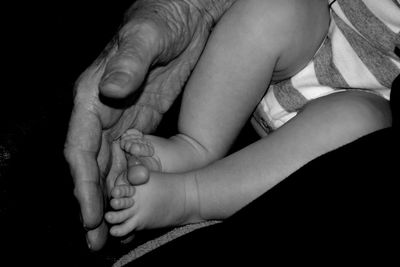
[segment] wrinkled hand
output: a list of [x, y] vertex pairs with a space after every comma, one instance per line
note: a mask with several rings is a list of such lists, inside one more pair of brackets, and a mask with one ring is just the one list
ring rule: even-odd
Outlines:
[[[64, 153], [70, 167], [75, 186], [74, 193], [80, 204], [84, 227], [88, 230], [87, 239], [89, 247], [93, 250], [99, 250], [104, 246], [108, 233], [108, 228], [103, 219], [106, 197], [117, 176], [123, 172], [128, 171], [125, 156], [117, 152], [113, 144], [128, 128], [135, 128], [146, 133], [154, 130], [181, 90], [203, 49], [212, 26], [215, 22], [234, 1], [164, 0], [138, 0], [128, 12], [125, 23], [115, 38], [95, 62], [81, 75], [76, 84], [74, 103]], [[135, 180], [138, 184], [147, 182], [148, 177], [144, 174]]]

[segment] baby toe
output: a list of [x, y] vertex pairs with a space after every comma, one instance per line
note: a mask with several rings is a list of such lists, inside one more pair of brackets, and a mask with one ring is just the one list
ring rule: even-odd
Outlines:
[[124, 138], [120, 140], [120, 144], [121, 150], [122, 148], [125, 152], [129, 152], [131, 151], [131, 147], [133, 143], [130, 139], [129, 139]]
[[134, 218], [130, 218], [132, 219], [128, 220], [122, 224], [113, 226], [110, 230], [110, 234], [116, 237], [119, 237], [124, 236], [135, 230], [136, 226], [135, 220]]
[[142, 137], [143, 135], [144, 134], [140, 131], [136, 129], [132, 128], [130, 129], [129, 129], [121, 136], [123, 137], [131, 135], [133, 136]]
[[126, 143], [123, 148], [126, 152], [128, 152], [133, 155], [141, 157], [149, 157], [154, 155], [154, 149], [150, 143], [143, 141], [135, 141], [133, 142], [126, 142]]
[[118, 185], [113, 188], [111, 192], [111, 196], [114, 198], [118, 198], [131, 197], [135, 194], [135, 187], [130, 185]]
[[122, 209], [126, 209], [132, 207], [134, 203], [134, 199], [132, 198], [115, 198], [111, 200], [110, 204], [112, 208], [117, 210]]
[[126, 210], [118, 211], [112, 211], [108, 212], [105, 214], [105, 218], [107, 222], [113, 224], [117, 224], [125, 221], [131, 217], [133, 212], [131, 210], [125, 209]]
[[117, 187], [125, 185], [129, 185], [129, 183], [127, 179], [127, 176], [126, 172], [123, 172], [122, 174], [118, 176], [114, 183], [114, 186]]
[[131, 146], [131, 149], [132, 153], [138, 156], [146, 157], [154, 155], [153, 154], [151, 148], [148, 144], [142, 143], [135, 143], [135, 144]]

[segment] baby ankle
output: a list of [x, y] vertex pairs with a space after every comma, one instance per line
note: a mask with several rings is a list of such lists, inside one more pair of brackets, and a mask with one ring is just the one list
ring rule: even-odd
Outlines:
[[201, 214], [201, 209], [199, 191], [199, 186], [197, 180], [197, 175], [195, 171], [194, 172], [190, 172], [190, 174], [185, 177], [185, 217], [187, 218], [187, 222], [189, 223], [193, 223], [197, 222], [204, 221], [204, 219]]

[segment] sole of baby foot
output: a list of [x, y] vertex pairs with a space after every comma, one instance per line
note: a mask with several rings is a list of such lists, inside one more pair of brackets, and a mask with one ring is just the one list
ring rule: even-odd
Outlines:
[[136, 191], [133, 198], [135, 202], [132, 207], [118, 211], [114, 211], [106, 213], [106, 220], [110, 223], [115, 225], [111, 227], [110, 234], [116, 237], [124, 236], [134, 231], [159, 228], [184, 224], [186, 215], [185, 207], [186, 196], [184, 180], [177, 175], [173, 175], [157, 173], [152, 173], [151, 177], [148, 183], [136, 187]]

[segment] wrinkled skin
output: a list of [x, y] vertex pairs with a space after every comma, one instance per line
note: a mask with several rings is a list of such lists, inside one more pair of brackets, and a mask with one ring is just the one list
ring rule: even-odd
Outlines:
[[[116, 140], [129, 128], [135, 128], [146, 133], [153, 131], [180, 92], [196, 63], [205, 45], [211, 28], [222, 15], [232, 4], [235, 0], [144, 0], [135, 2], [126, 15], [125, 23], [117, 35], [99, 57], [77, 80], [75, 90], [74, 106], [71, 116], [64, 152], [67, 162], [69, 163], [75, 186], [74, 193], [80, 204], [83, 223], [87, 231], [88, 246], [93, 250], [100, 250], [104, 245], [108, 235], [108, 229], [103, 217], [109, 192], [118, 176], [125, 174], [133, 184], [147, 183], [148, 175], [146, 171], [133, 171], [137, 166], [128, 169], [126, 157], [117, 147]], [[135, 173], [134, 178], [130, 173]]]

